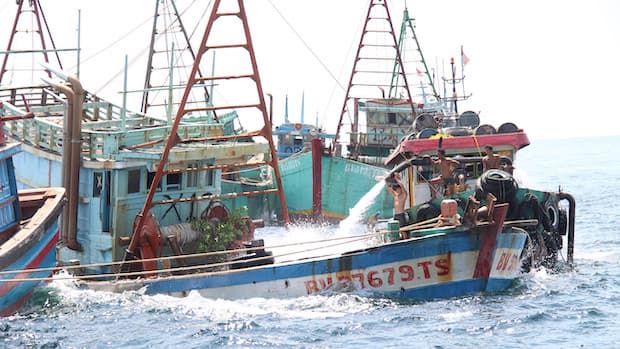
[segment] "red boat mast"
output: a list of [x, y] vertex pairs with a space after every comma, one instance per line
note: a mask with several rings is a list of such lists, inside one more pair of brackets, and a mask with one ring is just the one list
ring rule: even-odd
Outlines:
[[[260, 193], [278, 193], [281, 204], [283, 220], [286, 225], [290, 222], [283, 189], [277, 154], [273, 139], [262, 87], [244, 5], [242, 0], [232, 0], [221, 9], [221, 0], [216, 0], [213, 6], [206, 29], [196, 55], [196, 59], [193, 65], [187, 84], [158, 165], [142, 210], [137, 215], [125, 260], [131, 259], [140, 248], [140, 258], [151, 258], [150, 252], [144, 253], [142, 247], [149, 251], [148, 245], [154, 242], [148, 231], [153, 223], [150, 218], [150, 210], [153, 204], [153, 198], [162, 177], [168, 173], [167, 168], [168, 157], [172, 148], [179, 144], [184, 142], [177, 133], [182, 117], [193, 112], [214, 112], [218, 110], [234, 110], [258, 113], [262, 115], [262, 128], [255, 131], [242, 134], [208, 138], [203, 141], [229, 141], [240, 140], [256, 137], [262, 137], [268, 141], [271, 159], [264, 162], [272, 168], [275, 174], [277, 188], [264, 191]], [[236, 82], [248, 86], [252, 85], [258, 101], [244, 102], [238, 104], [218, 105], [211, 105], [188, 108], [187, 104], [188, 98], [193, 88], [202, 87], [204, 83], [213, 81], [225, 82]], [[207, 60], [205, 54], [211, 51], [226, 52], [232, 57], [239, 58], [239, 52], [245, 52], [244, 58], [250, 59], [251, 71], [238, 74], [230, 74], [202, 77], [198, 74], [198, 69], [203, 60]], [[240, 24], [242, 28], [240, 35], [246, 39], [232, 44], [220, 42], [225, 39], [229, 40], [233, 36], [237, 41], [241, 38], [231, 34], [233, 24]], [[212, 31], [213, 27], [221, 24], [220, 20], [224, 20], [227, 27], [227, 35], [222, 36], [214, 35]], [[155, 266], [146, 263], [142, 266], [147, 270], [152, 270]], [[235, 90], [241, 100], [241, 91]], [[246, 195], [257, 195], [254, 191]], [[236, 67], [243, 66], [232, 63]], [[238, 3], [235, 9], [234, 2]], [[218, 167], [212, 166], [205, 169]]]
[[[18, 7], [16, 13], [12, 29], [4, 56], [3, 62], [0, 71], [0, 85], [2, 84], [5, 73], [9, 70], [8, 67], [9, 58], [12, 54], [41, 53], [45, 63], [49, 63], [49, 57], [48, 52], [53, 52], [56, 57], [59, 66], [62, 70], [61, 60], [50, 30], [44, 13], [39, 0], [31, 0], [27, 1], [21, 0], [17, 0]], [[22, 34], [25, 33], [33, 33], [32, 35], [38, 36], [38, 40], [40, 45], [40, 49], [36, 49], [32, 48], [27, 50], [23, 49], [15, 49], [14, 45], [17, 34]], [[34, 23], [34, 28], [30, 28], [26, 29], [20, 28], [20, 20], [23, 16], [30, 16], [31, 20], [30, 22]], [[48, 39], [52, 49], [48, 49]], [[31, 70], [37, 70], [37, 67], [31, 67]], [[47, 71], [48, 77], [51, 77], [51, 73]], [[34, 42], [37, 40], [33, 38], [30, 42]], [[24, 3], [29, 3], [25, 7]], [[44, 69], [38, 69], [43, 71]]]
[[[397, 87], [401, 87], [407, 92], [406, 103], [410, 105], [412, 112], [411, 123], [415, 117], [415, 111], [397, 40], [386, 0], [371, 0], [369, 6], [349, 81], [334, 140], [334, 146], [338, 144], [344, 117], [348, 110], [347, 106], [350, 100], [381, 98], [389, 98], [384, 93], [379, 96], [378, 92], [395, 87], [389, 80], [395, 75], [401, 75], [403, 85]], [[351, 123], [351, 132], [357, 132], [357, 119]], [[381, 77], [388, 80], [384, 82]]]

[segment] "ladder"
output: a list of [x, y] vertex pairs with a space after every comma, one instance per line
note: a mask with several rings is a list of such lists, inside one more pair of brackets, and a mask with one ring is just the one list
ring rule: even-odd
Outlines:
[[[343, 125], [344, 116], [352, 110], [356, 111], [355, 100], [379, 98], [384, 99], [389, 98], [384, 89], [391, 89], [395, 87], [401, 87], [406, 93], [406, 99], [412, 110], [412, 121], [415, 116], [415, 112], [397, 40], [388, 8], [387, 0], [370, 0], [365, 21], [341, 111], [334, 141], [335, 145], [339, 144]], [[356, 116], [354, 120], [350, 120], [352, 134], [358, 133], [358, 121]], [[395, 86], [392, 77], [396, 74], [402, 79]], [[393, 65], [395, 60], [397, 64]]]
[[[46, 18], [39, 0], [17, 0], [18, 5], [14, 21], [7, 46], [6, 51], [1, 52], [4, 56], [0, 70], [0, 85], [5, 85], [12, 84], [14, 78], [23, 84], [25, 81], [19, 81], [21, 76], [29, 75], [30, 83], [34, 85], [34, 79], [38, 79], [37, 72], [44, 72], [44, 68], [38, 66], [38, 62], [34, 60], [16, 59], [10, 59], [13, 55], [32, 54], [40, 54], [43, 62], [50, 63], [49, 53], [54, 53], [59, 66], [62, 69], [59, 51], [56, 47]], [[16, 40], [24, 34], [34, 35], [28, 40], [23, 40], [23, 42], [31, 43], [30, 47], [20, 46], [16, 46]], [[47, 75], [51, 78], [51, 72], [46, 71]], [[27, 26], [26, 23], [32, 23], [32, 26]], [[29, 60], [31, 66], [26, 66]]]
[[[208, 138], [201, 141], [225, 142], [246, 141], [250, 138], [262, 138], [269, 143], [270, 159], [265, 159], [265, 164], [271, 167], [275, 175], [276, 189], [265, 189], [265, 194], [274, 193], [279, 196], [284, 224], [288, 225], [290, 221], [283, 189], [277, 154], [273, 139], [262, 87], [244, 5], [242, 0], [215, 0], [201, 43], [196, 53], [196, 57], [168, 137], [143, 207], [136, 217], [130, 242], [126, 252], [125, 261], [130, 260], [136, 253], [145, 239], [143, 232], [147, 231], [152, 224], [150, 210], [155, 203], [153, 199], [159, 183], [165, 174], [179, 172], [179, 170], [167, 170], [166, 166], [170, 151], [177, 145], [184, 143], [177, 132], [182, 119], [185, 115], [192, 113], [234, 109], [258, 117], [259, 129], [242, 134], [227, 135]], [[232, 102], [227, 100], [228, 104], [201, 106], [190, 106], [187, 102], [192, 89], [207, 82], [218, 82], [217, 87], [223, 92], [232, 91], [239, 101]], [[201, 63], [208, 62], [208, 53], [215, 51], [231, 60], [237, 60], [230, 66], [226, 67], [228, 71], [210, 76], [200, 76], [198, 72]], [[212, 29], [224, 24], [226, 22], [226, 31], [223, 35]], [[207, 166], [199, 169], [186, 169], [189, 171], [214, 169], [219, 166]], [[230, 68], [245, 68], [242, 72], [230, 72]], [[237, 195], [258, 195], [254, 191]], [[145, 264], [144, 269], [153, 267]], [[230, 43], [230, 39], [239, 40]], [[141, 253], [142, 258], [148, 257]]]

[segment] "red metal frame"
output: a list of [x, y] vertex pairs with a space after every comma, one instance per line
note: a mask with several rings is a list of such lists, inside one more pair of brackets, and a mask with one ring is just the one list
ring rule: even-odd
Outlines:
[[[392, 70], [384, 72], [391, 75], [395, 73], [402, 75], [405, 89], [407, 91], [408, 103], [410, 104], [412, 112], [412, 118], [415, 118], [415, 111], [401, 56], [388, 7], [387, 0], [370, 0], [366, 18], [363, 28], [361, 36], [349, 81], [334, 140], [334, 145], [339, 144], [339, 138], [342, 126], [343, 117], [347, 110], [347, 104], [350, 99], [369, 99], [378, 97], [360, 96], [351, 96], [351, 88], [355, 85], [363, 85], [358, 83], [354, 83], [354, 76], [359, 73], [364, 73], [357, 69], [359, 63], [363, 60], [376, 60], [379, 58], [364, 57], [360, 54], [363, 47], [393, 47], [395, 51], [395, 58], [398, 64], [399, 69], [398, 73]], [[384, 44], [377, 44], [365, 43], [364, 39], [366, 35], [372, 32], [377, 32], [374, 30], [369, 30], [368, 25], [371, 20], [385, 20], [389, 26], [389, 32], [391, 41], [388, 45]], [[386, 18], [374, 17], [370, 14], [375, 6], [379, 6], [384, 8], [386, 14]], [[352, 127], [357, 130], [357, 119]]]
[[[33, 9], [25, 10], [23, 7], [25, 0], [18, 0], [17, 3], [18, 7], [16, 13], [11, 33], [2, 65], [0, 72], [0, 83], [2, 83], [2, 79], [6, 70], [9, 56], [10, 56], [9, 52], [12, 50], [15, 37], [18, 31], [17, 28], [21, 15], [25, 12], [32, 12], [37, 26], [36, 30], [33, 30], [34, 35], [38, 35], [41, 43], [41, 51], [45, 63], [49, 63], [49, 58], [47, 52], [47, 48], [45, 34], [46, 33], [49, 38], [51, 47], [54, 51], [60, 68], [62, 69], [62, 65], [59, 54], [56, 50], [56, 46], [50, 31], [45, 15], [41, 6], [39, 0], [29, 0], [28, 2]], [[51, 78], [51, 72], [47, 71], [48, 76]], [[45, 31], [43, 30], [42, 21], [45, 26]]]
[[[171, 149], [182, 141], [177, 133], [182, 117], [186, 114], [193, 111], [211, 111], [236, 108], [257, 108], [262, 114], [264, 124], [260, 130], [246, 134], [226, 137], [227, 139], [244, 138], [251, 136], [263, 136], [269, 143], [271, 158], [269, 164], [273, 169], [275, 174], [277, 189], [281, 203], [284, 223], [288, 225], [289, 217], [282, 185], [281, 175], [278, 165], [278, 158], [273, 139], [262, 87], [244, 5], [242, 0], [237, 0], [239, 12], [219, 12], [221, 0], [216, 0], [213, 6], [192, 70], [169, 135], [153, 180], [143, 207], [138, 215], [132, 234], [131, 240], [127, 249], [128, 253], [134, 254], [141, 238], [140, 233], [148, 223], [150, 210], [153, 205], [153, 198], [159, 183], [166, 172], [164, 169]], [[218, 106], [214, 105], [202, 108], [186, 108], [186, 102], [193, 86], [199, 83], [209, 80], [229, 80], [231, 79], [250, 79], [255, 82], [259, 100], [258, 104]], [[197, 77], [199, 66], [206, 52], [212, 49], [228, 49], [231, 48], [245, 48], [248, 52], [252, 67], [252, 74], [240, 75], [205, 77]], [[206, 45], [214, 23], [221, 17], [234, 16], [239, 17], [245, 35], [246, 43], [240, 44], [211, 46]]]

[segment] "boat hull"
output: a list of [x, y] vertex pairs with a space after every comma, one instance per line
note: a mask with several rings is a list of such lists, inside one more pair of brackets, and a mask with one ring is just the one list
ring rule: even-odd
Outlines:
[[[41, 281], [22, 281], [26, 279], [37, 279], [49, 277], [52, 273], [51, 269], [39, 270], [43, 268], [51, 268], [56, 266], [56, 245], [59, 239], [59, 218], [62, 211], [64, 190], [60, 188], [48, 189], [41, 190], [28, 190], [20, 191], [20, 203], [29, 202], [23, 199], [24, 196], [29, 197], [49, 195], [43, 204], [24, 226], [8, 240], [0, 246], [0, 266], [3, 273], [0, 277], [0, 316], [7, 316], [16, 312], [31, 296], [35, 287], [39, 285]], [[10, 271], [18, 271], [15, 273], [5, 273]]]
[[[321, 156], [321, 171], [322, 175], [321, 196], [321, 215], [327, 219], [340, 220], [349, 216], [351, 210], [377, 183], [377, 176], [385, 176], [387, 169], [339, 157]], [[307, 152], [295, 155], [283, 160], [279, 164], [282, 176], [282, 180], [289, 212], [292, 216], [302, 217], [313, 215], [313, 189], [312, 152]], [[386, 191], [382, 191], [381, 195], [365, 210], [371, 214], [379, 212], [378, 218], [387, 218], [393, 216], [393, 203], [392, 198]]]
[[[496, 292], [506, 290], [520, 273], [520, 257], [526, 242], [526, 233], [508, 230], [496, 235], [492, 249], [484, 253], [480, 253], [488, 232], [484, 230], [467, 229], [460, 231], [449, 232], [387, 243], [376, 247], [345, 253], [341, 255], [235, 270], [138, 280], [124, 280], [116, 282], [83, 282], [84, 287], [110, 291], [122, 291], [145, 287], [146, 294], [164, 294], [183, 296], [194, 289], [204, 297], [216, 299], [240, 299], [256, 297], [273, 298], [298, 297], [324, 293], [358, 291], [367, 292], [371, 295], [419, 300], [460, 296], [484, 292]], [[479, 271], [486, 268], [490, 272], [486, 274]]]

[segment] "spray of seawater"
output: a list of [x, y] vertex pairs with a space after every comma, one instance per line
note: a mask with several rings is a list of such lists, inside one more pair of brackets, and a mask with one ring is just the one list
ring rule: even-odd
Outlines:
[[107, 307], [109, 312], [112, 308], [129, 309], [136, 313], [170, 313], [222, 323], [227, 323], [267, 316], [294, 319], [311, 319], [338, 318], [350, 314], [363, 312], [371, 310], [375, 307], [373, 299], [354, 294], [343, 293], [283, 299], [259, 298], [252, 298], [237, 300], [210, 299], [202, 297], [198, 291], [192, 291], [185, 297], [174, 297], [166, 295], [146, 295], [143, 290], [131, 292], [115, 293], [81, 289], [72, 281], [67, 280], [68, 273], [62, 272], [48, 285], [57, 295], [59, 300], [55, 308], [58, 312], [76, 311], [101, 307]]
[[[204, 298], [196, 291], [190, 292], [187, 297], [179, 298], [162, 295], [145, 296], [145, 289], [121, 294], [81, 289], [74, 281], [68, 280], [69, 274], [61, 271], [49, 285], [59, 295], [61, 308], [80, 309], [103, 305], [134, 308], [146, 312], [174, 312], [183, 315], [224, 322], [250, 317], [278, 315], [278, 317], [311, 319], [341, 317], [351, 313], [363, 312], [373, 308], [373, 302], [359, 294], [336, 293], [332, 295], [311, 296], [284, 300], [255, 298], [235, 301], [214, 300]], [[373, 243], [368, 240], [349, 241], [345, 240], [333, 240], [343, 237], [361, 235], [367, 232], [364, 216], [366, 212], [384, 188], [384, 181], [378, 181], [376, 185], [367, 193], [360, 200], [350, 211], [350, 215], [338, 225], [318, 224], [308, 222], [289, 226], [287, 230], [281, 227], [266, 227], [257, 230], [256, 237], [264, 239], [267, 250], [272, 252], [277, 262], [318, 256], [335, 255], [348, 251], [367, 247]]]
[[[272, 251], [276, 261], [285, 261], [311, 257], [332, 255], [372, 246], [376, 243], [376, 239], [360, 239], [356, 237], [365, 234], [369, 230], [365, 221], [365, 214], [384, 188], [384, 181], [380, 180], [370, 191], [366, 193], [350, 211], [350, 215], [337, 225], [323, 224], [318, 224], [310, 222], [299, 222], [290, 226], [286, 229], [281, 227], [267, 227], [257, 230], [256, 237], [263, 239], [268, 250]], [[347, 237], [352, 237], [348, 240], [340, 240]]]
[[372, 205], [384, 188], [385, 182], [382, 180], [376, 183], [358, 202], [354, 207], [350, 209], [349, 216], [340, 222], [339, 226], [342, 234], [360, 233], [360, 226], [363, 226], [365, 218], [365, 214], [370, 206]]

